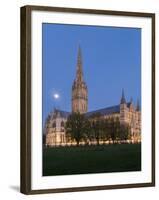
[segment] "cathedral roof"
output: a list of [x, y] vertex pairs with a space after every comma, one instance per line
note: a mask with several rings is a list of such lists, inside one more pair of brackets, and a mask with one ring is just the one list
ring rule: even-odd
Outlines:
[[61, 116], [65, 118], [67, 118], [70, 114], [70, 112], [64, 111], [60, 111]]
[[63, 118], [67, 118], [70, 114], [70, 112], [64, 111], [59, 109], [55, 109], [53, 113], [54, 115], [54, 113], [59, 114], [59, 116]]
[[[119, 105], [115, 105], [115, 106], [108, 107], [101, 109], [96, 110], [85, 113], [86, 116], [89, 117], [94, 114], [100, 113], [102, 115], [108, 115], [116, 113], [120, 113], [120, 103]], [[72, 113], [70, 112], [65, 111], [57, 109], [56, 110], [55, 112], [58, 114], [60, 114], [60, 117], [64, 118], [68, 118], [68, 116]], [[127, 107], [130, 107], [131, 103], [132, 102], [128, 102], [127, 105]]]
[[101, 109], [95, 110], [96, 111], [87, 112], [86, 115], [87, 116], [89, 117], [90, 116], [93, 114], [100, 113], [102, 115], [107, 115], [115, 113], [119, 113], [120, 111], [120, 105], [115, 105], [117, 106], [113, 106]]
[[[88, 117], [94, 114], [99, 113], [102, 115], [109, 115], [115, 113], [120, 113], [120, 103], [119, 105], [115, 105], [115, 106], [108, 107], [101, 109], [96, 110], [89, 112], [86, 113], [86, 117], [87, 115]], [[128, 102], [127, 105], [127, 107], [130, 107], [131, 103], [132, 102]]]

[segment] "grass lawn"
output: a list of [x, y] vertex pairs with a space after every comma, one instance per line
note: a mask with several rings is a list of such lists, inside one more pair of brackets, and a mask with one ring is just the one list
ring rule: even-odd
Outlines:
[[141, 144], [115, 144], [113, 145], [92, 146], [68, 147], [63, 147], [43, 148], [43, 176], [59, 175], [80, 174], [96, 173], [113, 172], [136, 171], [141, 171]]

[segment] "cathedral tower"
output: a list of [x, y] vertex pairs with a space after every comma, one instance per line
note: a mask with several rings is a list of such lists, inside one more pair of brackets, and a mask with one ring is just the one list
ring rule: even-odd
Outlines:
[[80, 46], [78, 50], [77, 65], [76, 76], [72, 86], [72, 112], [75, 112], [86, 113], [88, 108], [88, 93], [86, 83], [84, 82], [82, 66], [82, 60], [81, 49]]
[[122, 91], [122, 95], [120, 103], [120, 122], [121, 124], [125, 124], [127, 121], [127, 105], [124, 93], [124, 88]]

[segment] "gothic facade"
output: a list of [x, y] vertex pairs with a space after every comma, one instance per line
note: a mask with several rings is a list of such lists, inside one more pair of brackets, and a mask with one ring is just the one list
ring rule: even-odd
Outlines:
[[[88, 117], [92, 115], [92, 114], [99, 113], [104, 119], [113, 117], [114, 118], [118, 117], [120, 121], [120, 124], [125, 124], [129, 125], [131, 133], [131, 142], [140, 142], [141, 140], [141, 113], [139, 104], [139, 101], [135, 107], [131, 98], [130, 102], [126, 102], [125, 95], [124, 96], [124, 91], [123, 89], [121, 99], [118, 105], [113, 106], [89, 112], [88, 111], [88, 91], [87, 86], [84, 80], [83, 73], [82, 58], [80, 46], [78, 50], [77, 65], [76, 76], [72, 86], [72, 112], [79, 112], [86, 115]], [[44, 134], [46, 134], [46, 146], [55, 146], [66, 145], [66, 141], [65, 124], [67, 120], [67, 119], [71, 112], [68, 112], [57, 109], [54, 109], [48, 116], [46, 120], [44, 130]]]
[[76, 77], [73, 83], [72, 88], [72, 112], [75, 112], [86, 113], [88, 108], [88, 93], [86, 83], [84, 82], [82, 66], [82, 59], [81, 50], [79, 46], [79, 48], [77, 62], [77, 66]]

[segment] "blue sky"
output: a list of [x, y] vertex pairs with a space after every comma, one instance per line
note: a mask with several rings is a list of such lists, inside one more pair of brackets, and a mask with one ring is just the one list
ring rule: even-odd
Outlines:
[[[80, 43], [82, 51], [84, 79], [88, 87], [88, 109], [89, 111], [119, 104], [120, 101], [122, 88], [124, 88], [126, 100], [129, 101], [132, 96], [135, 105], [138, 98], [141, 102], [141, 30], [136, 28], [105, 27], [97, 26], [64, 25], [56, 24], [43, 24], [42, 28], [43, 32], [43, 53], [42, 57], [43, 67], [43, 119], [44, 121], [48, 113], [56, 107], [67, 111], [71, 111], [71, 89], [73, 81], [75, 77], [78, 47]], [[58, 99], [54, 99], [52, 95], [57, 92], [61, 97]]]

